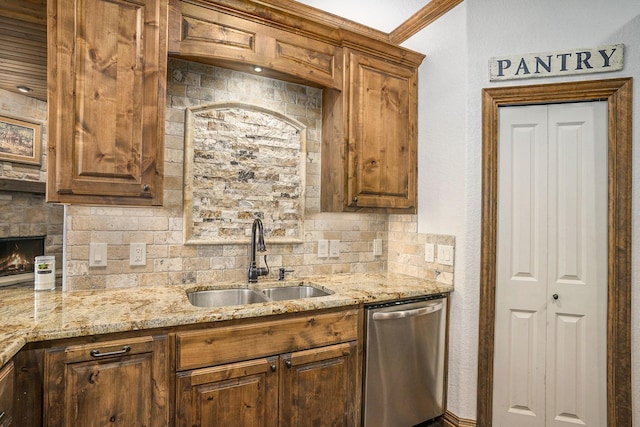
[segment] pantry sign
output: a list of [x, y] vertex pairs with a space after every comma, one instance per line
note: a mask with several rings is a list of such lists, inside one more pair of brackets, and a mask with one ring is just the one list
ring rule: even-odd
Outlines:
[[622, 69], [624, 60], [623, 54], [624, 48], [623, 44], [612, 45], [586, 49], [579, 49], [551, 52], [497, 57], [491, 58], [489, 62], [490, 80], [495, 81], [545, 77], [617, 71]]

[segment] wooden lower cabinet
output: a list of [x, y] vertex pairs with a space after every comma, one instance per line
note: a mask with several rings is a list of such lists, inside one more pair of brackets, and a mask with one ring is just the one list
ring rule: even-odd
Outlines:
[[0, 427], [102, 427], [106, 426], [147, 427], [199, 427], [222, 426], [264, 427], [317, 425], [354, 427], [360, 424], [362, 338], [363, 334], [363, 310], [357, 306], [211, 323], [205, 326], [195, 325], [158, 330], [155, 334], [141, 331], [30, 344], [13, 357], [13, 361], [0, 370], [0, 410], [10, 415], [0, 418]]
[[244, 427], [357, 426], [360, 421], [362, 309], [349, 308], [342, 310], [333, 310], [224, 323], [209, 328], [175, 333], [176, 361], [176, 398], [175, 418], [177, 427], [201, 427], [231, 425], [240, 425]]
[[345, 343], [270, 357], [177, 373], [177, 425], [181, 427], [231, 425], [241, 425], [245, 427], [296, 426], [308, 425], [337, 426], [356, 426], [357, 341]]
[[229, 426], [233, 425], [269, 427], [277, 425], [278, 415], [278, 366], [277, 358], [269, 360], [265, 358], [178, 373], [176, 386], [177, 400], [177, 425], [186, 427], [199, 426]]
[[96, 427], [113, 425], [159, 427], [168, 425], [169, 415], [168, 360], [167, 343], [165, 337], [141, 337], [114, 341], [77, 345], [48, 349], [44, 357], [45, 370], [44, 393], [44, 426]]
[[357, 415], [356, 399], [357, 358], [357, 341], [293, 353], [282, 357], [285, 367], [281, 370], [280, 383], [280, 426], [355, 426]]
[[7, 427], [12, 426], [13, 417], [14, 379], [14, 366], [13, 362], [10, 362], [0, 370], [0, 427]]

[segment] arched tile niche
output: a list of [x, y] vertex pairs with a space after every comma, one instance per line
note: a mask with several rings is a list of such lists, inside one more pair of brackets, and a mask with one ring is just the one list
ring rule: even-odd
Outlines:
[[187, 109], [185, 114], [184, 189], [184, 235], [186, 244], [228, 244], [249, 242], [252, 224], [255, 218], [260, 218], [264, 223], [265, 237], [271, 243], [302, 242], [305, 206], [305, 179], [306, 127], [301, 123], [278, 112], [245, 103], [218, 103]]

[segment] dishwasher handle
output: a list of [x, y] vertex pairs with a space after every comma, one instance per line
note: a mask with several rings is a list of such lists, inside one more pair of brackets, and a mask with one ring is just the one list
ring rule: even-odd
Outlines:
[[430, 314], [439, 311], [443, 308], [443, 301], [438, 303], [415, 309], [407, 310], [396, 311], [386, 312], [378, 312], [372, 314], [372, 320], [385, 320], [405, 318], [420, 316]]

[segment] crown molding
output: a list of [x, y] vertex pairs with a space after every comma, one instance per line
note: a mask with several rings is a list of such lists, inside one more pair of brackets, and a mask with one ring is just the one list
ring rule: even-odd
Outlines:
[[445, 14], [464, 0], [433, 0], [408, 19], [389, 34], [389, 42], [399, 45]]

